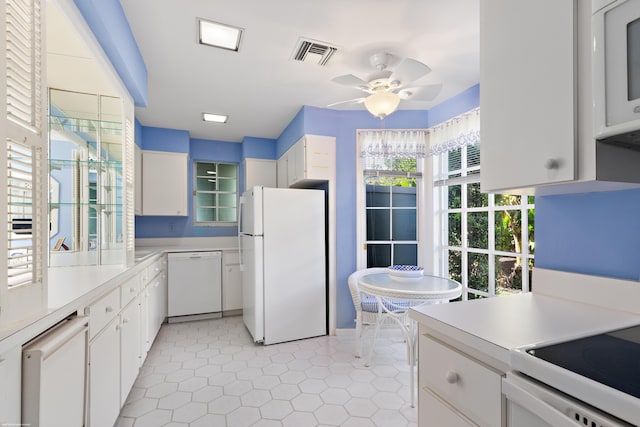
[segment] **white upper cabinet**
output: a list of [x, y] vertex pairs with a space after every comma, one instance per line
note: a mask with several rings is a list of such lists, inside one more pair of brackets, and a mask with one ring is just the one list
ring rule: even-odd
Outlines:
[[335, 137], [312, 135], [305, 135], [300, 139], [277, 161], [277, 179], [278, 187], [293, 187], [304, 186], [316, 182], [327, 181], [335, 178]]
[[533, 186], [575, 179], [576, 103], [575, 10], [575, 0], [544, 0], [540, 1], [510, 0], [481, 0], [481, 45], [481, 159], [482, 163], [481, 184], [484, 192]]
[[188, 155], [184, 153], [163, 152], [142, 150], [142, 215], [169, 216], [188, 216], [188, 211]]
[[632, 187], [640, 181], [640, 152], [596, 142], [592, 130], [591, 4], [575, 0], [481, 0], [480, 47], [481, 95], [481, 159], [482, 163], [481, 184], [483, 192], [503, 192], [533, 194], [547, 194], [620, 189]]
[[255, 186], [276, 187], [277, 185], [276, 168], [276, 161], [274, 160], [251, 158], [245, 158], [244, 163], [245, 191]]

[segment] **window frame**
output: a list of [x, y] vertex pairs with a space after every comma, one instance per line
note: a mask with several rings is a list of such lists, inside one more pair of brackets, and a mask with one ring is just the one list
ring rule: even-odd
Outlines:
[[[425, 274], [433, 274], [434, 269], [433, 254], [434, 245], [427, 242], [433, 231], [433, 209], [424, 209], [425, 202], [433, 199], [431, 189], [431, 163], [425, 158], [417, 158], [417, 171], [423, 175], [416, 178], [416, 221], [417, 259], [419, 264], [425, 268]], [[355, 170], [356, 198], [356, 270], [367, 268], [367, 238], [366, 225], [367, 221], [366, 194], [366, 178], [363, 159], [360, 153], [362, 152], [363, 140], [358, 136], [362, 130], [356, 130], [356, 166]], [[380, 171], [380, 175], [385, 176], [384, 171]], [[389, 241], [396, 244], [402, 241]], [[389, 171], [389, 176], [393, 176], [393, 172]]]
[[[239, 164], [234, 162], [205, 160], [193, 160], [193, 222], [194, 226], [216, 227], [221, 226], [234, 226], [238, 224], [239, 206]], [[216, 194], [216, 204], [211, 206], [212, 209], [218, 209], [218, 195], [223, 194], [233, 195], [235, 202], [235, 221], [221, 221], [217, 220], [209, 221], [198, 221], [198, 210], [200, 206], [198, 202], [198, 194]], [[206, 164], [215, 165], [216, 171], [221, 165], [235, 167], [235, 177], [231, 179], [235, 180], [235, 191], [207, 190], [198, 190], [198, 178], [204, 178], [198, 176], [198, 164]]]
[[[527, 266], [534, 261], [534, 254], [529, 251], [528, 215], [529, 209], [535, 209], [535, 203], [531, 203], [530, 197], [526, 195], [521, 195], [520, 205], [495, 205], [496, 196], [506, 196], [501, 194], [491, 193], [482, 193], [487, 195], [487, 206], [473, 207], [468, 207], [468, 187], [475, 184], [480, 185], [481, 166], [467, 166], [467, 146], [461, 148], [461, 169], [439, 173], [443, 167], [448, 167], [448, 153], [435, 156], [432, 161], [434, 170], [439, 177], [446, 175], [455, 177], [446, 179], [443, 184], [434, 187], [434, 194], [438, 213], [436, 217], [437, 243], [436, 241], [437, 270], [438, 274], [450, 278], [449, 263], [449, 255], [452, 250], [460, 253], [461, 263], [460, 279], [463, 289], [462, 300], [497, 296], [496, 291], [496, 257], [522, 258], [522, 266]], [[496, 249], [495, 238], [496, 234], [495, 213], [508, 210], [519, 210], [521, 217], [521, 234], [520, 238], [522, 243], [520, 252], [511, 252]], [[468, 231], [468, 214], [487, 212], [487, 248], [477, 248], [469, 246]], [[488, 283], [486, 292], [469, 286], [469, 254], [482, 254], [488, 257], [487, 269]], [[448, 232], [449, 228], [449, 217], [450, 213], [461, 213], [460, 231], [461, 245], [450, 245]], [[460, 185], [461, 195], [460, 207], [449, 207], [448, 200], [449, 186]], [[516, 292], [528, 292], [531, 286], [528, 274], [522, 274], [528, 269], [521, 271], [521, 289]]]

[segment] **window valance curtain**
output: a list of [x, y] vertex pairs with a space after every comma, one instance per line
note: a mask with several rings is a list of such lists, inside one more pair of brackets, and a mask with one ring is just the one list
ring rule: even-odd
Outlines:
[[363, 130], [358, 132], [358, 137], [361, 143], [361, 157], [365, 159], [389, 159], [412, 158], [424, 158], [427, 154], [428, 147], [427, 130]]
[[480, 140], [480, 109], [476, 108], [429, 129], [430, 137], [430, 146], [428, 152], [428, 156], [433, 156], [448, 152], [453, 151], [466, 146], [479, 144]]

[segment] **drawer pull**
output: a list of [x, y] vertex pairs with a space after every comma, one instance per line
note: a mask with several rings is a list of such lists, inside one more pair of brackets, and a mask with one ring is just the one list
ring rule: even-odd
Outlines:
[[108, 313], [109, 313], [113, 312], [113, 308], [111, 306], [107, 306], [105, 309], [105, 312]]
[[449, 384], [454, 384], [458, 382], [459, 378], [458, 374], [457, 373], [452, 371], [448, 371], [445, 376], [446, 380]]
[[136, 291], [136, 289], [132, 287], [130, 289], [130, 293], [135, 293]]
[[129, 321], [129, 319], [127, 318], [123, 318], [122, 321], [123, 324], [127, 324]]

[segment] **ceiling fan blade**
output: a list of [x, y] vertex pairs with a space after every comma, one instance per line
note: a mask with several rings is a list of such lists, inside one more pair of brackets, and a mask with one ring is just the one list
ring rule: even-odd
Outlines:
[[397, 92], [400, 98], [404, 100], [417, 101], [432, 101], [440, 92], [442, 88], [443, 84], [430, 84], [432, 85], [417, 86], [415, 87], [405, 88]]
[[407, 58], [395, 69], [390, 77], [391, 82], [392, 81], [396, 80], [400, 82], [400, 86], [404, 86], [428, 74], [431, 70], [428, 66], [423, 63], [413, 59]]
[[333, 78], [332, 81], [338, 84], [358, 88], [356, 89], [364, 90], [364, 88], [368, 87], [368, 83], [365, 81], [357, 77], [352, 74], [347, 74], [349, 75], [344, 75]]
[[359, 98], [348, 100], [338, 102], [327, 105], [327, 107], [331, 107], [344, 104], [352, 103], [354, 104], [363, 103], [365, 98], [363, 97], [361, 98]]

